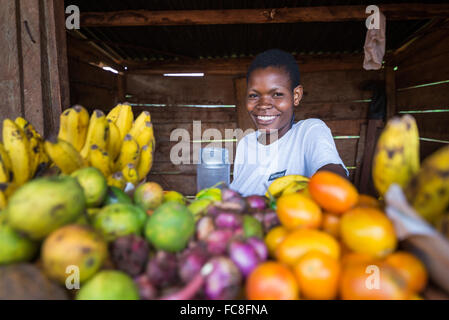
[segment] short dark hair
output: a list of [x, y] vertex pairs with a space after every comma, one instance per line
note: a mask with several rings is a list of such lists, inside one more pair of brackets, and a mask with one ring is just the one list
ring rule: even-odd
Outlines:
[[259, 54], [254, 58], [249, 67], [247, 73], [247, 83], [249, 80], [249, 78], [252, 72], [257, 69], [263, 69], [269, 67], [276, 67], [284, 69], [288, 74], [290, 78], [290, 82], [292, 87], [292, 90], [300, 84], [300, 74], [299, 67], [293, 55], [289, 53], [279, 49], [270, 49]]

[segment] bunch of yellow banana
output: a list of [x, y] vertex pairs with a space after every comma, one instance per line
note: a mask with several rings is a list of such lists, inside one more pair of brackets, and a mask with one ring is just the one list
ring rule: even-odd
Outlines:
[[17, 117], [14, 121], [6, 118], [3, 122], [3, 127], [2, 131], [4, 144], [0, 143], [0, 183], [5, 183], [14, 184], [18, 187], [35, 176], [36, 172], [47, 166], [49, 162], [49, 160], [44, 150], [44, 143], [41, 136], [28, 121], [21, 117]]
[[271, 194], [275, 199], [283, 195], [292, 193], [297, 192], [307, 187], [308, 182], [310, 178], [300, 175], [287, 175], [282, 177], [275, 179], [269, 186], [265, 195], [269, 199]]
[[106, 115], [101, 110], [95, 110], [90, 117], [86, 109], [78, 105], [64, 111], [60, 117], [60, 127], [57, 141], [46, 141], [46, 150], [50, 157], [63, 173], [68, 174], [84, 166], [92, 166], [98, 168], [108, 179], [109, 184], [123, 188], [126, 182], [137, 183], [145, 178], [152, 166], [155, 141], [153, 128], [150, 113], [145, 111], [140, 114], [134, 122], [134, 116], [130, 105], [119, 104]]
[[406, 115], [400, 118], [396, 117], [389, 120], [378, 140], [373, 161], [372, 174], [374, 184], [379, 194], [383, 196], [391, 184], [395, 183], [404, 188], [413, 176], [418, 172], [420, 166], [419, 159], [419, 135], [415, 119], [411, 115]]
[[444, 216], [449, 205], [449, 145], [442, 148], [428, 157], [423, 162], [422, 167], [417, 174], [413, 177], [408, 185], [405, 189], [405, 193], [409, 202], [421, 216], [434, 225]]

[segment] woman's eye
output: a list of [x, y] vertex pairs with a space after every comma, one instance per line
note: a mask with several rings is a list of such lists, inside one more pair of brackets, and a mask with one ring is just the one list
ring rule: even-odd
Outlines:
[[255, 94], [250, 94], [249, 93], [248, 98], [252, 99], [257, 97], [257, 95]]
[[274, 95], [276, 97], [282, 97], [283, 95], [283, 93], [277, 92], [275, 92]]

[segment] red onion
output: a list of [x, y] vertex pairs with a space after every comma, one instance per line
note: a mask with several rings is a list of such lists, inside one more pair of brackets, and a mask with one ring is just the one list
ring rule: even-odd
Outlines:
[[267, 206], [266, 202], [266, 198], [262, 196], [258, 195], [253, 195], [246, 197], [246, 201], [250, 209], [257, 209], [262, 210], [266, 208]]
[[226, 229], [222, 229], [220, 230], [216, 230], [214, 231], [208, 236], [207, 241], [207, 252], [213, 255], [220, 255], [225, 253], [226, 252], [229, 240], [232, 238], [233, 234], [232, 230]]
[[267, 260], [268, 256], [268, 251], [267, 247], [265, 243], [262, 239], [255, 237], [251, 237], [246, 240], [246, 241], [248, 244], [252, 246], [252, 247], [256, 252], [259, 258], [260, 263], [261, 262]]
[[157, 290], [150, 281], [147, 275], [143, 274], [134, 279], [134, 281], [136, 284], [139, 290], [139, 295], [142, 300], [151, 300], [156, 299], [157, 295], [158, 295]]
[[197, 229], [196, 234], [198, 240], [203, 240], [207, 239], [207, 238], [211, 232], [215, 230], [215, 228], [214, 223], [212, 218], [208, 216], [206, 216], [202, 218], [197, 222], [196, 231]]
[[276, 212], [270, 209], [265, 211], [263, 224], [266, 233], [270, 230], [276, 226], [280, 225], [280, 222]]
[[256, 267], [259, 262], [259, 257], [256, 251], [250, 244], [238, 241], [233, 241], [229, 246], [229, 256], [234, 263], [235, 263], [241, 272], [245, 277], [249, 275], [252, 270]]
[[234, 229], [242, 226], [242, 220], [240, 215], [233, 213], [227, 212], [223, 212], [218, 214], [215, 218], [215, 225], [216, 227], [221, 229], [223, 228], [227, 228]]
[[177, 271], [178, 267], [176, 255], [163, 251], [158, 251], [155, 256], [148, 262], [146, 272], [150, 282], [157, 287], [161, 288], [178, 282]]
[[236, 198], [240, 197], [240, 194], [237, 192], [233, 190], [228, 188], [224, 188], [222, 191], [222, 201], [224, 202], [231, 201]]
[[264, 212], [259, 211], [255, 211], [257, 212], [252, 213], [252, 216], [258, 220], [259, 222], [263, 224], [264, 222], [265, 215]]
[[206, 215], [211, 216], [215, 216], [220, 212], [222, 211], [221, 208], [220, 208], [216, 205], [212, 205], [208, 207]]
[[178, 271], [180, 279], [185, 283], [189, 282], [195, 275], [199, 273], [202, 267], [206, 262], [208, 258], [208, 255], [205, 249], [199, 243], [197, 246], [191, 249], [184, 251], [181, 255], [178, 262], [179, 266], [179, 270]]
[[[232, 260], [223, 256], [213, 258], [210, 262], [213, 266], [213, 270], [207, 277], [204, 286], [204, 293], [206, 298], [212, 300], [228, 300], [235, 299], [239, 294], [241, 286], [242, 278], [238, 268]], [[202, 267], [205, 268], [209, 263]]]

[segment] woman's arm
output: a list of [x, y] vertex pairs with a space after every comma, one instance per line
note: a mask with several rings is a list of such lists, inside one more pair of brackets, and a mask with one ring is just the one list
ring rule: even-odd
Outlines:
[[316, 171], [330, 171], [339, 175], [347, 179], [348, 179], [346, 172], [343, 167], [339, 164], [329, 164], [325, 165]]

